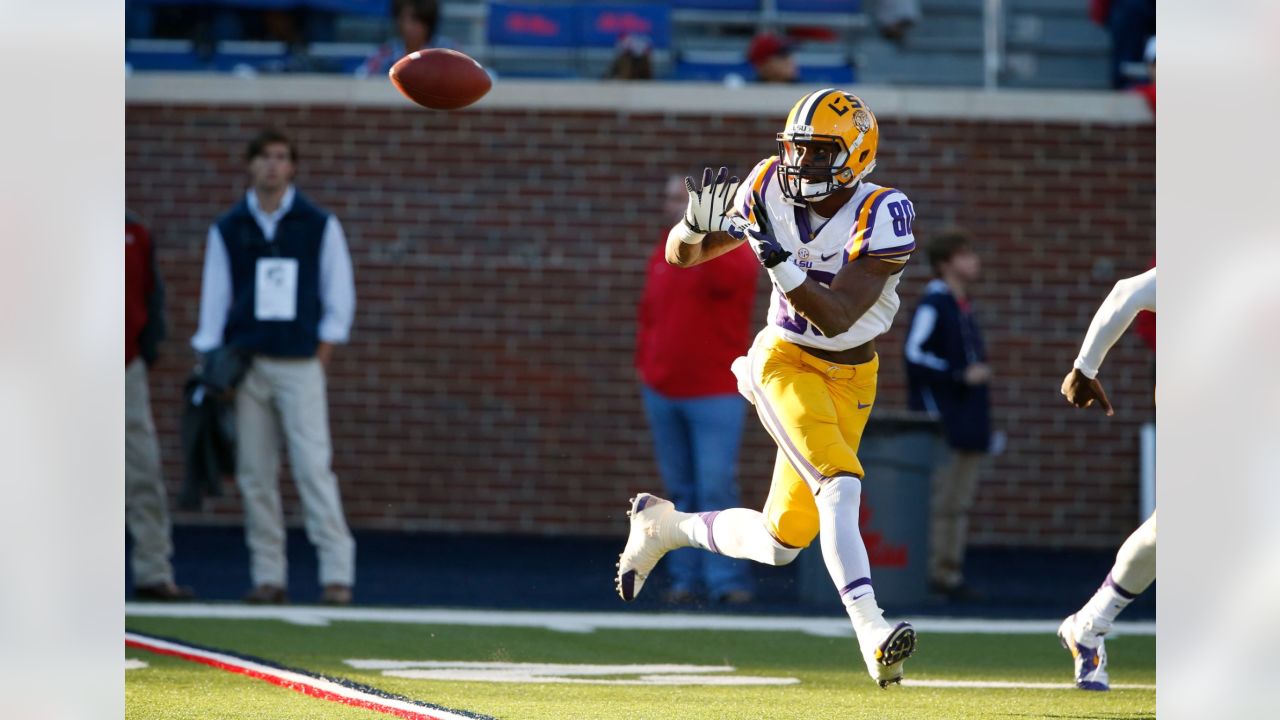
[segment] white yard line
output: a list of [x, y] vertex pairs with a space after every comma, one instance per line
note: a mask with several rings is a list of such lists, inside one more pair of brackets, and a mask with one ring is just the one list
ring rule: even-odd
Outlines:
[[344, 663], [357, 669], [381, 671], [384, 676], [420, 680], [510, 683], [548, 683], [614, 685], [731, 685], [735, 686], [758, 685], [791, 685], [801, 683], [798, 678], [735, 675], [736, 667], [725, 665], [646, 664], [619, 664], [615, 665], [449, 661], [412, 661], [365, 659], [347, 659]]
[[[845, 618], [626, 612], [575, 612], [384, 608], [296, 606], [258, 606], [200, 603], [178, 604], [126, 602], [126, 616], [205, 619], [276, 620], [304, 626], [324, 626], [332, 622], [371, 622], [430, 625], [540, 628], [564, 632], [584, 633], [599, 630], [715, 630], [780, 632], [798, 632], [825, 637], [852, 637], [851, 625]], [[1055, 634], [1061, 619], [1029, 620], [969, 619], [938, 617], [919, 617], [910, 620], [921, 633], [1006, 634]], [[1155, 622], [1117, 622], [1108, 639], [1126, 635], [1155, 636]]]
[[[1075, 691], [1075, 685], [1068, 683], [997, 681], [946, 680], [938, 679], [904, 679], [902, 684], [907, 687], [964, 688], [989, 689], [1058, 689]], [[1155, 690], [1157, 685], [1151, 684], [1113, 684], [1111, 689], [1132, 689]]]

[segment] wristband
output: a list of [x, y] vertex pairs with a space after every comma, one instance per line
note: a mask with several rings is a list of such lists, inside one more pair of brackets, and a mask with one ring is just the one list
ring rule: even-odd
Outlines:
[[1073, 368], [1080, 370], [1083, 375], [1090, 379], [1096, 379], [1099, 372], [1098, 368], [1091, 367], [1084, 358], [1081, 356], [1074, 361]]
[[807, 272], [789, 261], [784, 261], [767, 270], [773, 282], [784, 294], [788, 293], [803, 284], [807, 278]]
[[705, 237], [706, 233], [700, 233], [693, 229], [683, 218], [680, 223], [673, 229], [673, 233], [679, 238], [681, 242], [688, 244], [700, 244]]

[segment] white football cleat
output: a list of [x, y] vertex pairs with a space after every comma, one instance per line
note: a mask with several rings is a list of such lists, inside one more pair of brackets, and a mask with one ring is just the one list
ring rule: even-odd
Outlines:
[[1077, 628], [1076, 616], [1074, 614], [1065, 619], [1058, 629], [1058, 636], [1062, 645], [1072, 654], [1074, 661], [1075, 686], [1080, 689], [1094, 691], [1109, 691], [1109, 677], [1107, 671], [1107, 658], [1104, 639], [1099, 637], [1096, 649], [1080, 644]]
[[908, 622], [903, 621], [891, 628], [874, 644], [860, 645], [869, 673], [883, 690], [891, 684], [900, 684], [903, 678], [903, 663], [916, 652], [917, 638], [913, 626]]
[[678, 515], [670, 501], [642, 492], [631, 500], [630, 529], [628, 540], [617, 565], [617, 590], [623, 601], [632, 601], [639, 593], [646, 579], [660, 559], [669, 551], [682, 546], [678, 539], [676, 526]]

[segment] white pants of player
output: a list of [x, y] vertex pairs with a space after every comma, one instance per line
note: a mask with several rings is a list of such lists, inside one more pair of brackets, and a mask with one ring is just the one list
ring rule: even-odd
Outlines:
[[279, 481], [281, 443], [287, 448], [292, 474], [302, 501], [307, 537], [318, 550], [320, 584], [354, 585], [355, 544], [344, 517], [337, 479], [332, 470], [325, 373], [318, 359], [254, 358], [251, 368], [236, 391], [237, 451], [237, 481], [244, 503], [247, 543], [251, 557], [251, 575], [254, 585], [286, 586], [285, 530]]
[[150, 407], [147, 368], [142, 358], [137, 358], [126, 368], [126, 457], [126, 523], [133, 542], [131, 558], [135, 586], [149, 586], [173, 582], [173, 572], [170, 560], [172, 549], [166, 491], [162, 477], [159, 448]]

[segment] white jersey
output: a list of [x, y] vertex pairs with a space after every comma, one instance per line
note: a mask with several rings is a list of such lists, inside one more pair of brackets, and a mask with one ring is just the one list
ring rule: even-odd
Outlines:
[[1108, 351], [1123, 334], [1140, 311], [1146, 310], [1154, 312], [1156, 307], [1157, 270], [1153, 268], [1142, 274], [1119, 281], [1095, 314], [1088, 330], [1079, 355], [1074, 364], [1086, 377], [1095, 378]]
[[[915, 215], [913, 205], [901, 191], [866, 182], [860, 183], [853, 197], [835, 215], [814, 231], [807, 208], [794, 206], [785, 199], [775, 178], [778, 158], [772, 157], [759, 162], [742, 184], [735, 200], [735, 210], [749, 218], [752, 192], [758, 189], [766, 206], [770, 223], [777, 241], [792, 254], [788, 260], [805, 270], [810, 277], [827, 287], [845, 265], [865, 255], [904, 263], [915, 249], [912, 225]], [[896, 289], [901, 276], [900, 272], [889, 277], [877, 302], [845, 331], [828, 338], [789, 305], [784, 295], [776, 286], [772, 288], [767, 329], [796, 344], [832, 351], [848, 350], [874, 339], [889, 329], [899, 307]]]

